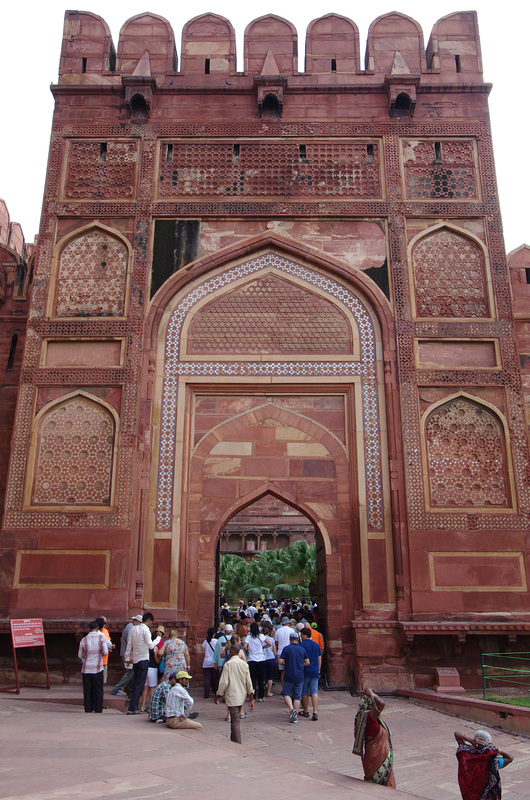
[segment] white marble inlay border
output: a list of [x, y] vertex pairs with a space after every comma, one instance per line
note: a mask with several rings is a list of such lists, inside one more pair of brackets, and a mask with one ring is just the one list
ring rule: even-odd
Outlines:
[[[205, 281], [185, 295], [171, 315], [166, 334], [164, 380], [162, 399], [156, 518], [156, 530], [171, 531], [178, 375], [245, 375], [312, 376], [359, 375], [362, 380], [365, 461], [367, 494], [368, 523], [371, 530], [383, 530], [383, 502], [381, 472], [381, 453], [376, 371], [375, 333], [369, 313], [360, 300], [345, 287], [336, 281], [276, 254], [268, 253], [225, 271]], [[339, 300], [350, 310], [358, 326], [360, 338], [360, 362], [319, 361], [297, 362], [256, 362], [180, 361], [181, 334], [184, 320], [195, 304], [206, 296], [239, 279], [269, 267], [296, 277]]]

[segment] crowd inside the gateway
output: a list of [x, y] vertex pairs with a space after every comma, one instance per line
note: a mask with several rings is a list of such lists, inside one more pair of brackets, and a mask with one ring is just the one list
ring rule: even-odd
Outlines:
[[[241, 744], [241, 721], [247, 717], [246, 705], [251, 713], [256, 705], [274, 696], [273, 685], [281, 684], [281, 695], [289, 713], [288, 722], [296, 725], [301, 717], [318, 722], [318, 698], [325, 644], [319, 628], [317, 603], [286, 599], [280, 601], [262, 600], [247, 606], [242, 600], [233, 611], [222, 595], [218, 626], [208, 628], [202, 647], [203, 696], [206, 701], [213, 695], [214, 704], [225, 703], [225, 721], [230, 723], [230, 741]], [[133, 616], [122, 632], [120, 651], [124, 672], [111, 694], [128, 698], [128, 715], [146, 714], [149, 721], [173, 729], [203, 730], [189, 689], [191, 662], [188, 646], [177, 629], [171, 629], [167, 636], [164, 624], [155, 624], [152, 612]], [[393, 765], [394, 757], [390, 730], [381, 716], [386, 703], [369, 687], [364, 687], [354, 722], [353, 753], [361, 757], [365, 780], [396, 789]], [[501, 800], [501, 786], [499, 771], [513, 760], [512, 756], [494, 746], [490, 734], [479, 729], [472, 739], [456, 731], [459, 786], [463, 800]], [[109, 652], [114, 649], [104, 616], [90, 622], [90, 631], [80, 642], [78, 656], [81, 661], [85, 713], [102, 713]]]

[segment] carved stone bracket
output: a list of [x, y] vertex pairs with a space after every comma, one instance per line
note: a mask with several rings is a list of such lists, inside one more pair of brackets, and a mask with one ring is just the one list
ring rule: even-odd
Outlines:
[[156, 89], [156, 79], [152, 76], [126, 75], [121, 77], [125, 92], [125, 103], [130, 116], [137, 119], [148, 118], [151, 110], [153, 99], [153, 95]]
[[453, 655], [460, 655], [468, 636], [485, 634], [502, 635], [507, 636], [510, 643], [515, 643], [518, 636], [530, 635], [530, 622], [479, 622], [467, 621], [439, 622], [435, 621], [423, 622], [411, 622], [395, 620], [353, 620], [351, 624], [353, 629], [362, 630], [400, 629], [403, 639], [403, 646], [405, 654], [409, 654], [416, 636], [448, 636], [454, 638]]
[[257, 90], [257, 101], [259, 118], [263, 118], [264, 102], [267, 97], [271, 97], [276, 100], [278, 109], [278, 117], [282, 117], [284, 99], [284, 95], [287, 88], [287, 78], [282, 76], [256, 76], [254, 79], [254, 85]]
[[465, 643], [468, 636], [485, 634], [506, 635], [511, 643], [515, 643], [517, 636], [530, 635], [530, 623], [526, 622], [462, 622], [434, 622], [399, 622], [398, 624], [403, 632], [407, 647], [411, 647], [415, 636], [436, 635], [456, 636], [455, 653], [460, 652]]
[[392, 117], [399, 116], [408, 116], [413, 117], [416, 103], [416, 90], [419, 85], [421, 77], [420, 75], [408, 74], [398, 75], [386, 74], [384, 82], [384, 86], [388, 96], [389, 115]]

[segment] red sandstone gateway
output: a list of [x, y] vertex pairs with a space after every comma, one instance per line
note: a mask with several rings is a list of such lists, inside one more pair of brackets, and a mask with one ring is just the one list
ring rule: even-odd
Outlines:
[[[116, 52], [105, 20], [86, 12], [67, 11], [65, 22], [42, 222], [32, 270], [26, 268], [27, 251], [2, 239], [0, 285], [4, 350], [2, 491], [4, 487], [2, 610], [6, 617], [43, 617], [47, 633], [69, 633], [101, 612], [118, 626], [143, 607], [167, 625], [180, 619], [192, 653], [217, 612], [219, 542], [240, 533], [237, 549], [277, 547], [297, 530], [317, 541], [319, 622], [327, 642], [327, 679], [332, 686], [374, 683], [381, 689], [434, 684], [434, 668], [459, 667], [466, 687], [475, 683], [480, 650], [499, 650], [529, 633], [526, 543], [530, 505], [528, 434], [523, 387], [530, 381], [530, 250], [513, 252], [508, 272], [497, 197], [476, 13], [455, 13], [436, 22], [426, 47], [420, 25], [403, 14], [387, 14], [371, 24], [363, 68], [356, 23], [332, 13], [307, 27], [305, 72], [298, 72], [296, 29], [287, 21], [269, 14], [247, 25], [243, 73], [236, 72], [235, 35], [231, 22], [213, 13], [197, 17], [184, 26], [179, 66], [171, 24], [154, 14], [141, 14], [124, 23]], [[509, 274], [516, 289], [515, 306], [509, 293]], [[264, 508], [274, 524], [263, 526]]]

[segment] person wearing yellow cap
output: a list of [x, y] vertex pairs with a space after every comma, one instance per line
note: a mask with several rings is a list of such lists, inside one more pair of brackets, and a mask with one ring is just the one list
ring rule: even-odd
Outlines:
[[192, 677], [186, 670], [181, 670], [170, 674], [170, 679], [171, 688], [166, 699], [166, 726], [175, 729], [185, 729], [202, 730], [202, 725], [194, 720], [199, 715], [192, 711], [194, 702], [187, 690], [189, 682]]

